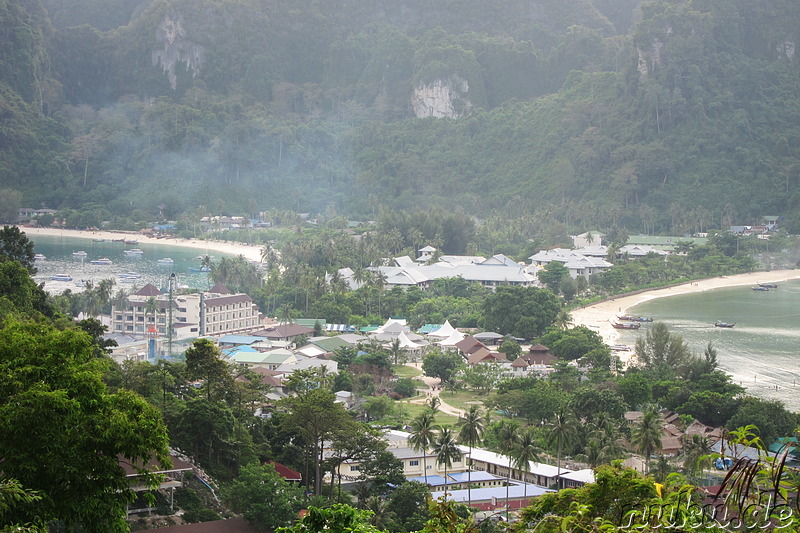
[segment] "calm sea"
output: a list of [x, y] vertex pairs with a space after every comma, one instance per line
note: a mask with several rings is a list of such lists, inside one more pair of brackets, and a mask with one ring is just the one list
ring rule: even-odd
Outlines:
[[[103, 279], [115, 279], [115, 292], [120, 286], [128, 291], [150, 283], [161, 289], [166, 289], [169, 276], [175, 272], [177, 285], [197, 289], [210, 289], [208, 273], [192, 272], [191, 268], [200, 269], [200, 257], [207, 254], [201, 249], [197, 249], [142, 243], [129, 245], [110, 241], [96, 242], [91, 240], [71, 237], [43, 236], [30, 236], [35, 246], [35, 253], [46, 255], [46, 260], [35, 262], [38, 272], [34, 279], [45, 284], [45, 290], [57, 294], [68, 288], [74, 292], [83, 288], [83, 279], [95, 283]], [[49, 277], [61, 273], [69, 274], [74, 281], [52, 281]], [[108, 257], [113, 262], [109, 265], [93, 265], [90, 261]], [[144, 254], [137, 256], [128, 255], [123, 252], [135, 248], [141, 249]], [[135, 273], [142, 277], [136, 279], [123, 279], [120, 274]], [[163, 258], [171, 258], [174, 262], [170, 264], [159, 263]], [[72, 252], [85, 251], [87, 256], [74, 256]], [[218, 261], [221, 254], [214, 252]]]
[[[778, 287], [767, 292], [755, 291], [749, 286], [720, 289], [699, 293], [660, 298], [640, 304], [630, 310], [630, 314], [652, 317], [669, 325], [672, 331], [681, 335], [696, 353], [701, 353], [711, 341], [717, 350], [720, 367], [755, 396], [783, 401], [788, 408], [796, 412], [800, 411], [800, 280], [778, 283]], [[637, 333], [625, 332], [620, 341], [632, 345], [638, 336], [643, 336], [648, 326], [646, 324]], [[714, 327], [714, 321], [736, 323], [732, 329]]]

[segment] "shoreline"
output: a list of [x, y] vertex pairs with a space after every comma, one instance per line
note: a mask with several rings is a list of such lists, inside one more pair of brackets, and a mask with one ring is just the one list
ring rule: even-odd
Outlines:
[[649, 290], [632, 295], [624, 295], [571, 311], [573, 325], [583, 325], [597, 332], [608, 345], [612, 346], [618, 343], [620, 332], [611, 326], [618, 315], [627, 314], [629, 309], [641, 303], [655, 299], [684, 294], [698, 293], [721, 288], [749, 285], [755, 286], [759, 283], [776, 283], [791, 280], [800, 279], [800, 270], [782, 270], [757, 272], [718, 277], [695, 281], [669, 287]]
[[262, 247], [238, 242], [216, 241], [210, 241], [195, 239], [188, 239], [176, 238], [160, 239], [133, 232], [95, 231], [89, 231], [53, 228], [48, 228], [16, 226], [33, 240], [34, 235], [91, 239], [103, 239], [107, 241], [122, 238], [135, 239], [141, 244], [170, 246], [197, 249], [203, 251], [213, 251], [237, 256], [241, 255], [248, 260], [260, 262]]

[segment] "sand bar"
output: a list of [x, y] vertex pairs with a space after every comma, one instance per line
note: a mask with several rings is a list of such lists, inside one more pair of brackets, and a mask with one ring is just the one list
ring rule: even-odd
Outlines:
[[36, 235], [47, 236], [59, 236], [75, 238], [96, 239], [103, 239], [107, 241], [123, 238], [136, 240], [142, 244], [148, 244], [178, 247], [191, 248], [203, 251], [212, 251], [235, 255], [241, 255], [251, 261], [260, 261], [262, 248], [259, 246], [236, 242], [205, 240], [173, 238], [160, 239], [133, 232], [91, 231], [72, 230], [55, 228], [20, 227], [18, 228], [32, 238]]
[[619, 332], [611, 326], [618, 315], [626, 314], [627, 310], [636, 305], [653, 299], [691, 293], [697, 293], [727, 287], [747, 285], [755, 286], [759, 283], [775, 283], [790, 280], [800, 279], [800, 270], [776, 270], [717, 277], [690, 282], [670, 287], [646, 291], [631, 295], [624, 295], [571, 311], [572, 320], [575, 325], [584, 325], [599, 333], [608, 345], [618, 344]]

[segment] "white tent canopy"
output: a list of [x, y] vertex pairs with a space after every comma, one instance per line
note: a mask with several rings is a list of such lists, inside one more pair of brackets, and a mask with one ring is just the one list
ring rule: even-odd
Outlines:
[[457, 330], [451, 326], [448, 320], [438, 329], [429, 333], [427, 336], [441, 339], [445, 339], [451, 336]]

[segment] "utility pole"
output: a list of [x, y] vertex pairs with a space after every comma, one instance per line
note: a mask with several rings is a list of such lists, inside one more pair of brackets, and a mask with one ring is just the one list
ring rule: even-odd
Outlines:
[[176, 277], [174, 272], [170, 274], [168, 285], [168, 294], [169, 298], [168, 309], [168, 322], [167, 326], [168, 340], [168, 352], [169, 360], [172, 360], [173, 350], [172, 352], [173, 334], [173, 294]]

